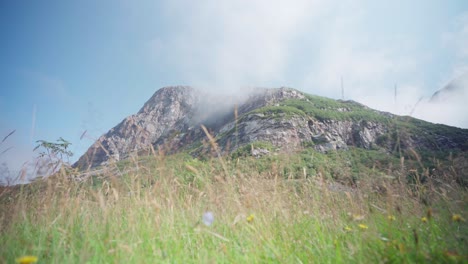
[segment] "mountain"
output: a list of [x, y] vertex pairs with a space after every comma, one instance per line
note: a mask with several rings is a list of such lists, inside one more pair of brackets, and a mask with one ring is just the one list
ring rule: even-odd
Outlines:
[[254, 148], [254, 145], [268, 145], [274, 147], [275, 151], [292, 152], [305, 148], [311, 148], [318, 152], [325, 153], [335, 150], [347, 150], [351, 148], [378, 150], [389, 153], [411, 151], [447, 157], [448, 153], [468, 151], [468, 130], [431, 123], [409, 117], [402, 117], [371, 109], [357, 102], [336, 100], [310, 95], [291, 88], [259, 89], [251, 91], [245, 96], [220, 96], [202, 92], [188, 86], [162, 87], [147, 101], [137, 114], [128, 117], [97, 140], [73, 166], [84, 170], [128, 158], [134, 155], [150, 155], [154, 150], [166, 153], [187, 152], [194, 156], [211, 155], [213, 150], [201, 125], [204, 125], [216, 141], [218, 155], [234, 152], [246, 146], [251, 146], [253, 155], [263, 155], [269, 153], [268, 148]]

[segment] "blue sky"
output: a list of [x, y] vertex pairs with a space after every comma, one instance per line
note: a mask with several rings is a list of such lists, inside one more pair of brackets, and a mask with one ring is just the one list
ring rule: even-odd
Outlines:
[[[356, 100], [375, 108], [400, 114], [409, 114], [420, 97], [427, 98], [453, 78], [468, 70], [468, 1], [418, 1], [370, 1], [258, 0], [222, 1], [209, 0], [193, 1], [118, 1], [46, 1], [0, 1], [0, 137], [16, 128], [16, 133], [0, 146], [1, 151], [12, 145], [13, 149], [0, 157], [0, 163], [5, 162], [14, 170], [29, 159], [36, 140], [42, 139], [52, 141], [62, 137], [72, 142], [75, 160], [100, 136], [127, 116], [136, 113], [158, 88], [171, 85], [191, 85], [218, 92], [232, 92], [244, 86], [280, 87], [289, 86], [311, 93], [340, 99], [340, 77], [344, 80], [346, 99]], [[468, 127], [468, 117], [460, 107], [445, 111], [420, 105], [412, 115], [426, 120], [464, 127]], [[399, 91], [398, 105], [394, 104], [392, 95], [395, 83]], [[80, 141], [80, 136], [86, 130], [88, 136]]]

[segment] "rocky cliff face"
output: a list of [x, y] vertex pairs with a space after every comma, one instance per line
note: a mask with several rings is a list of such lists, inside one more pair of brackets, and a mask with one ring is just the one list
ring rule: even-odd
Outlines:
[[104, 164], [110, 161], [116, 161], [127, 158], [132, 154], [147, 147], [159, 139], [171, 128], [178, 129], [185, 129], [192, 116], [193, 107], [197, 99], [191, 87], [172, 87], [161, 89], [154, 94], [144, 105], [137, 114], [127, 117], [119, 124], [98, 139], [78, 161], [75, 165], [83, 169]]
[[363, 122], [343, 121], [327, 120], [323, 121], [315, 120], [310, 117], [301, 115], [287, 116], [283, 113], [273, 116], [261, 113], [251, 113], [244, 116], [237, 125], [238, 129], [237, 132], [232, 131], [234, 124], [228, 124], [219, 131], [219, 135], [231, 129], [230, 133], [219, 140], [221, 146], [226, 146], [230, 142], [237, 142], [240, 146], [259, 141], [264, 142], [268, 142], [277, 147], [283, 150], [295, 150], [307, 143], [312, 143], [317, 151], [326, 152], [331, 150], [348, 149], [348, 145], [369, 149], [376, 140], [378, 136], [385, 134], [387, 130], [382, 124], [370, 122]]
[[[431, 149], [450, 148], [464, 151], [468, 150], [468, 130], [452, 128], [448, 135], [446, 126], [433, 126], [429, 123], [413, 119], [403, 122], [400, 117], [376, 111], [351, 101], [346, 102], [310, 96], [290, 88], [268, 89], [259, 89], [251, 92], [249, 96], [243, 97], [215, 96], [200, 92], [190, 87], [177, 86], [160, 89], [147, 101], [138, 113], [127, 118], [96, 141], [74, 166], [84, 169], [90, 168], [127, 158], [132, 155], [141, 154], [148, 154], [151, 147], [171, 153], [185, 150], [195, 155], [208, 152], [209, 144], [202, 144], [207, 138], [200, 125], [204, 124], [216, 139], [222, 153], [229, 153], [242, 146], [256, 142], [267, 142], [282, 151], [294, 151], [305, 146], [324, 153], [333, 150], [347, 150], [350, 146], [368, 149], [379, 148], [389, 151], [397, 146], [404, 148], [420, 148]], [[406, 126], [405, 133], [399, 133], [399, 126]]]

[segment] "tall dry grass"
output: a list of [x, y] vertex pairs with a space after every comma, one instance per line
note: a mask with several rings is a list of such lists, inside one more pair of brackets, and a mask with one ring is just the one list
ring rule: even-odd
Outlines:
[[[269, 164], [269, 170], [258, 171], [255, 166], [257, 160], [250, 158], [231, 160], [220, 156], [203, 162], [183, 155], [164, 156], [160, 153], [109, 167], [98, 175], [88, 177], [79, 181], [70, 176], [78, 172], [63, 169], [52, 177], [31, 184], [0, 188], [0, 263], [12, 263], [15, 258], [24, 255], [36, 255], [41, 263], [266, 263], [377, 263], [466, 262], [468, 245], [466, 218], [467, 198], [465, 188], [447, 181], [417, 182], [411, 185], [393, 178], [376, 177], [360, 182], [358, 187], [350, 187], [326, 179], [320, 175], [284, 175], [285, 170], [293, 160], [286, 155]], [[202, 215], [211, 211], [215, 221], [210, 225], [204, 225]]]

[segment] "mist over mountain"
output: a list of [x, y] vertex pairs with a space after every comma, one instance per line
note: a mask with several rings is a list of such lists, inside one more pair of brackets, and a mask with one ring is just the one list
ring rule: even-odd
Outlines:
[[434, 103], [445, 102], [449, 102], [461, 97], [465, 97], [468, 93], [468, 72], [465, 73], [451, 81], [441, 89], [434, 93], [430, 99], [430, 102]]
[[418, 103], [414, 106], [413, 116], [436, 123], [446, 124], [463, 128], [468, 128], [468, 117], [466, 104], [468, 101], [468, 72], [465, 73], [450, 81], [442, 88], [434, 93], [429, 99], [420, 99]]

